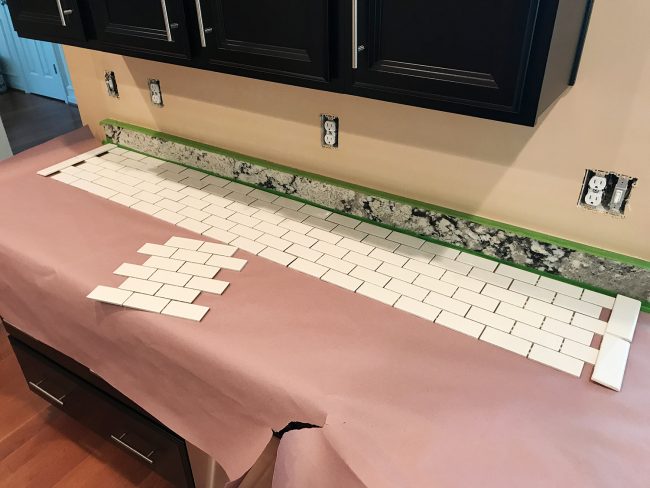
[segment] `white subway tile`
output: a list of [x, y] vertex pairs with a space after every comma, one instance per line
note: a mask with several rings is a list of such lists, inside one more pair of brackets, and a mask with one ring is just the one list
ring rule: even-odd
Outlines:
[[526, 324], [539, 328], [542, 324], [544, 317], [539, 314], [510, 304], [502, 301], [497, 308], [496, 313]]
[[426, 303], [455, 314], [465, 316], [470, 309], [470, 305], [460, 301], [432, 291], [427, 296], [424, 301]]
[[171, 301], [161, 312], [163, 315], [167, 315], [199, 322], [206, 315], [209, 310], [209, 307], [175, 301]]
[[287, 208], [281, 208], [276, 211], [274, 215], [279, 216], [294, 222], [300, 223], [304, 221], [308, 218], [308, 215], [300, 212], [296, 210], [294, 210]]
[[563, 342], [563, 338], [554, 334], [547, 332], [535, 327], [530, 326], [520, 322], [517, 322], [510, 333], [516, 336], [537, 344], [539, 344], [554, 350], [558, 352]]
[[[173, 201], [178, 202], [183, 199], [187, 196], [179, 192], [168, 188], [165, 188], [160, 191], [156, 194], [165, 198]], [[163, 183], [161, 181], [161, 187]], [[186, 205], [182, 204], [180, 204], [184, 206]]]
[[437, 279], [441, 278], [446, 271], [442, 268], [421, 262], [414, 259], [410, 259], [404, 266], [404, 268], [429, 277]]
[[349, 252], [348, 250], [323, 241], [319, 241], [311, 248], [315, 250], [335, 257], [339, 259], [343, 257]]
[[140, 201], [129, 208], [131, 208], [138, 211], [152, 216], [158, 212], [163, 209], [155, 205]]
[[262, 222], [254, 227], [255, 229], [278, 238], [279, 238], [291, 231], [268, 222]]
[[[243, 224], [239, 224], [229, 230], [229, 232], [233, 233], [251, 240], [255, 240], [263, 236], [263, 232], [259, 231]], [[231, 244], [236, 245], [234, 242]]]
[[190, 218], [187, 218], [175, 224], [178, 226], [199, 234], [201, 234], [207, 230], [212, 226], [207, 224]]
[[231, 242], [236, 246], [242, 250], [256, 255], [258, 254], [267, 247], [266, 245], [248, 238], [241, 236]]
[[213, 215], [204, 220], [203, 223], [222, 230], [228, 231], [237, 225], [236, 223], [226, 219]]
[[319, 219], [326, 219], [333, 212], [311, 205], [306, 204], [298, 210], [306, 214]]
[[580, 314], [576, 313], [571, 321], [572, 325], [573, 325], [600, 335], [604, 334], [607, 328], [607, 322]]
[[534, 285], [539, 281], [539, 275], [517, 268], [503, 264], [500, 264], [497, 268], [495, 272], [498, 274]]
[[527, 300], [526, 296], [513, 292], [491, 284], [487, 284], [482, 291], [482, 294], [510, 304], [518, 306], [523, 307]]
[[170, 271], [177, 271], [184, 263], [184, 261], [175, 259], [165, 258], [156, 256], [152, 256], [146, 260], [143, 265], [151, 268], [155, 268]]
[[187, 196], [180, 200], [179, 199], [179, 203], [183, 204], [190, 207], [200, 210], [210, 205], [210, 203], [204, 200], [199, 199], [189, 196]]
[[392, 252], [396, 250], [400, 245], [395, 242], [389, 241], [386, 239], [380, 238], [372, 235], [368, 235], [370, 236], [365, 237], [362, 242], [369, 245], [385, 251]]
[[553, 291], [545, 289], [540, 287], [516, 280], [514, 280], [510, 286], [510, 290], [551, 304], [555, 297], [556, 293]]
[[408, 261], [407, 257], [402, 256], [389, 252], [379, 249], [375, 249], [370, 252], [369, 256], [376, 259], [398, 266], [402, 267]]
[[308, 274], [317, 278], [320, 278], [327, 272], [329, 268], [301, 258], [298, 258], [289, 265], [289, 267], [298, 271]]
[[447, 283], [441, 281], [431, 277], [424, 275], [419, 275], [413, 282], [413, 284], [444, 295], [451, 297], [455, 293], [458, 288], [457, 286]]
[[147, 243], [142, 246], [137, 252], [143, 254], [151, 256], [157, 256], [169, 258], [178, 250], [177, 248], [158, 244]]
[[575, 358], [571, 357], [567, 355], [550, 349], [534, 343], [528, 357], [533, 360], [542, 364], [567, 373], [576, 377], [580, 377], [584, 366], [584, 362]]
[[431, 305], [423, 303], [419, 301], [405, 296], [401, 296], [394, 305], [394, 307], [417, 316], [426, 320], [435, 321], [441, 311], [440, 309]]
[[211, 227], [211, 228], [203, 232], [203, 235], [209, 237], [227, 244], [235, 240], [238, 236], [220, 228], [216, 227]]
[[124, 303], [122, 306], [150, 312], [159, 313], [166, 307], [169, 302], [168, 299], [137, 293], [133, 293]]
[[257, 243], [258, 242], [266, 246], [269, 246], [280, 251], [284, 251], [293, 244], [291, 242], [283, 239], [269, 234], [266, 234], [257, 239]]
[[359, 286], [359, 287], [356, 291], [357, 293], [379, 301], [388, 305], [393, 306], [398, 299], [400, 295], [399, 294], [381, 287], [375, 285], [371, 283], [365, 282]]
[[[173, 259], [195, 263], [200, 264], [205, 264], [207, 260], [211, 257], [210, 253], [195, 251], [184, 249], [179, 249], [170, 257]], [[179, 269], [169, 269], [173, 271], [177, 271]]]
[[452, 297], [456, 299], [470, 304], [477, 307], [493, 312], [495, 311], [499, 303], [497, 300], [463, 288], [459, 288]]
[[371, 283], [377, 286], [384, 287], [391, 279], [387, 276], [376, 272], [366, 268], [362, 266], [357, 266], [348, 274], [363, 281]]
[[[61, 182], [67, 184], [71, 184], [79, 179], [78, 178], [78, 177], [68, 174], [64, 173], [59, 173], [52, 175], [50, 178]], [[113, 198], [115, 197], [111, 197], [111, 199]]]
[[317, 241], [317, 239], [308, 236], [294, 231], [289, 231], [288, 233], [282, 236], [283, 239], [291, 242], [292, 243], [298, 244], [305, 247], [310, 247], [314, 245]]
[[429, 263], [433, 259], [434, 255], [431, 253], [404, 245], [400, 245], [394, 252], [398, 255], [406, 257], [410, 259], [424, 263]]
[[581, 297], [583, 289], [576, 286], [543, 276], [541, 276], [537, 285], [537, 286], [577, 299]]
[[185, 263], [178, 271], [179, 273], [190, 274], [194, 276], [198, 276], [210, 279], [217, 275], [220, 268], [201, 264], [191, 263]]
[[323, 275], [321, 279], [325, 281], [333, 284], [347, 289], [351, 291], [355, 291], [361, 286], [363, 282], [358, 279], [331, 269]]
[[337, 246], [359, 253], [359, 254], [368, 255], [372, 252], [374, 248], [360, 242], [348, 238], [344, 238], [336, 244]]
[[386, 263], [384, 263], [376, 270], [379, 272], [387, 275], [407, 282], [412, 283], [418, 275], [414, 272], [403, 268]]
[[256, 189], [249, 193], [250, 196], [263, 201], [268, 202], [272, 202], [278, 198], [278, 196], [269, 192], [258, 189]]
[[[233, 203], [233, 201], [222, 196], [214, 194], [210, 194], [202, 199], [209, 203], [213, 206], [224, 208]], [[203, 190], [205, 191], [209, 190], [209, 187]], [[230, 215], [235, 212], [230, 211]], [[206, 211], [208, 211], [207, 208], [206, 206]]]
[[88, 298], [105, 303], [116, 305], [123, 305], [126, 300], [132, 295], [132, 292], [126, 290], [104, 286], [98, 286], [86, 297]]
[[617, 295], [607, 327], [607, 333], [611, 334], [631, 342], [634, 336], [637, 323], [640, 312], [641, 302], [637, 300], [620, 295]]
[[391, 230], [375, 225], [366, 222], [362, 222], [355, 228], [358, 230], [377, 237], [382, 238], [386, 238], [391, 232]]
[[190, 289], [190, 288], [174, 286], [174, 285], [165, 284], [157, 291], [156, 296], [173, 300], [182, 302], [191, 303], [197, 298], [200, 293], [200, 290]]
[[272, 203], [261, 200], [256, 200], [250, 204], [250, 206], [266, 212], [272, 214], [274, 214], [283, 208], [279, 206]]
[[296, 211], [302, 208], [304, 204], [298, 201], [284, 197], [278, 197], [274, 202], [274, 203], [283, 207], [289, 209]]
[[198, 249], [199, 251], [214, 254], [231, 257], [237, 250], [237, 247], [233, 245], [228, 245], [220, 244], [209, 242], [204, 242]]
[[462, 275], [455, 273], [451, 271], [446, 271], [444, 275], [442, 276], [441, 281], [449, 283], [478, 293], [484, 288], [485, 284], [484, 282]]
[[158, 269], [148, 279], [152, 281], [180, 286], [184, 286], [193, 276], [187, 274], [170, 271], [162, 270]]
[[602, 307], [560, 294], [557, 294], [553, 303], [558, 306], [595, 318], [599, 318], [602, 311]]
[[229, 283], [224, 281], [204, 278], [194, 276], [189, 280], [185, 286], [191, 289], [198, 290], [209, 293], [221, 295], [229, 287]]
[[294, 244], [284, 251], [293, 255], [307, 260], [313, 262], [317, 261], [324, 254], [304, 246], [298, 244]]
[[473, 268], [470, 272], [468, 276], [490, 284], [496, 286], [507, 289], [511, 284], [514, 281], [510, 278], [478, 268]]
[[430, 264], [441, 267], [459, 274], [468, 275], [472, 267], [469, 265], [456, 261], [437, 255], [432, 260]]
[[621, 391], [630, 349], [630, 343], [622, 338], [607, 333], [604, 336], [594, 368], [591, 380], [615, 391]]
[[394, 231], [386, 237], [387, 240], [392, 241], [418, 249], [426, 242], [422, 239], [406, 234]]
[[161, 199], [156, 205], [168, 211], [176, 213], [184, 208], [185, 208], [185, 206], [175, 201], [165, 198]]
[[161, 288], [162, 284], [155, 282], [147, 280], [137, 278], [129, 277], [118, 287], [121, 289], [144, 294], [153, 295]]
[[340, 236], [358, 241], [362, 241], [368, 236], [366, 233], [358, 231], [342, 225], [338, 225], [338, 226], [331, 230], [332, 233]]
[[615, 297], [608, 296], [600, 293], [585, 289], [581, 298], [584, 301], [594, 304], [599, 305], [604, 308], [611, 309], [613, 308], [615, 301]]
[[238, 202], [234, 202], [227, 206], [227, 209], [246, 216], [250, 216], [260, 211], [258, 209]]
[[474, 306], [473, 305], [466, 315], [467, 318], [507, 333], [510, 333], [516, 321]]
[[360, 221], [356, 219], [339, 214], [334, 213], [328, 216], [326, 220], [333, 222], [340, 225], [354, 229], [356, 227], [360, 224]]
[[277, 225], [281, 227], [302, 234], [306, 234], [312, 230], [312, 227], [289, 219], [286, 219]]
[[565, 309], [534, 298], [529, 298], [524, 308], [543, 315], [553, 318], [562, 322], [569, 323], [571, 320], [574, 313], [569, 310]]
[[158, 202], [163, 199], [163, 197], [159, 195], [151, 193], [147, 191], [141, 191], [131, 196], [137, 199], [144, 201], [148, 203], [154, 204]]
[[532, 345], [531, 342], [494, 328], [487, 326], [480, 337], [480, 340], [515, 353], [525, 357], [527, 356]]
[[439, 256], [454, 260], [460, 255], [460, 251], [453, 248], [430, 242], [425, 242], [422, 246], [422, 250], [432, 253]]
[[305, 224], [314, 227], [314, 228], [326, 231], [330, 231], [335, 228], [337, 224], [330, 222], [314, 216], [310, 216], [302, 222]]
[[289, 254], [279, 250], [268, 247], [261, 252], [260, 252], [259, 256], [263, 257], [283, 266], [287, 266], [296, 259], [296, 256]]
[[119, 193], [109, 198], [109, 200], [124, 206], [130, 207], [138, 202], [138, 200], [130, 196]]
[[231, 221], [252, 228], [261, 223], [259, 219], [238, 213], [236, 213], [227, 218]]
[[329, 255], [323, 255], [317, 262], [317, 263], [342, 273], [346, 274], [350, 272], [356, 266], [353, 264]]
[[544, 330], [563, 337], [586, 345], [590, 345], [593, 339], [593, 332], [547, 317], [542, 326], [542, 330]]
[[429, 291], [425, 289], [403, 281], [394, 278], [384, 287], [387, 289], [395, 292], [402, 295], [421, 301], [428, 295]]
[[342, 259], [344, 260], [371, 270], [375, 270], [383, 263], [377, 259], [361, 254], [357, 253], [353, 251], [349, 251]]
[[246, 195], [250, 193], [254, 190], [254, 188], [240, 183], [235, 182], [231, 182], [227, 184], [224, 188], [228, 189], [234, 192]]
[[307, 237], [308, 236], [331, 245], [338, 243], [342, 238], [341, 236], [332, 233], [328, 231], [323, 230], [319, 228], [315, 228], [307, 233]]
[[456, 260], [487, 271], [490, 272], [494, 272], [499, 263], [479, 256], [467, 253], [460, 253]]
[[447, 311], [443, 310], [437, 318], [435, 322], [438, 324], [478, 339], [482, 333], [485, 327], [484, 325], [454, 314]]
[[565, 339], [560, 352], [590, 364], [595, 364], [598, 356], [598, 349], [596, 349], [587, 345], [567, 339]]
[[204, 264], [215, 266], [222, 268], [237, 271], [241, 271], [247, 263], [247, 260], [236, 258], [224, 256], [214, 255]]
[[147, 279], [154, 273], [155, 269], [139, 265], [127, 263], [124, 263], [117, 268], [113, 273], [117, 275], [129, 277], [133, 277], [143, 279]]

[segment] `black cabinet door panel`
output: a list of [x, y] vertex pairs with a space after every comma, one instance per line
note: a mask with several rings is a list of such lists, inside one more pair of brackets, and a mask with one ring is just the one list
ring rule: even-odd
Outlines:
[[327, 81], [330, 76], [330, 1], [326, 0], [191, 0], [196, 3], [198, 23], [197, 29], [202, 29], [202, 57], [206, 63], [217, 69], [221, 67], [231, 68], [232, 72], [252, 75], [264, 73], [293, 78], [320, 82]]
[[85, 40], [85, 33], [77, 0], [7, 0], [15, 29], [21, 36], [39, 39], [59, 41], [72, 40]]
[[144, 54], [148, 53], [166, 55], [185, 58], [189, 56], [189, 48], [183, 4], [182, 0], [91, 0], [91, 9], [99, 41]]
[[440, 0], [432, 1], [410, 0], [358, 0], [358, 45], [362, 47], [358, 59], [358, 67], [353, 74], [353, 89], [368, 89], [418, 98], [459, 103], [508, 111], [517, 111], [519, 105], [532, 43], [539, 0]]

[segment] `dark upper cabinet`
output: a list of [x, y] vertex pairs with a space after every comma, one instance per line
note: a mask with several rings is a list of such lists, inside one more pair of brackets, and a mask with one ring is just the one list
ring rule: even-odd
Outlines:
[[321, 85], [330, 81], [332, 57], [331, 52], [331, 9], [330, 0], [193, 0], [196, 9], [197, 29], [199, 36], [199, 57], [208, 67], [236, 74], [310, 85]]
[[[563, 3], [556, 0], [358, 0], [358, 6], [352, 20], [358, 31], [352, 41], [356, 55], [350, 83], [352, 94], [531, 125], [536, 121], [543, 90], [562, 91], [568, 86], [585, 14], [585, 0], [568, 0]], [[547, 71], [560, 70], [561, 81], [543, 80]], [[558, 52], [552, 51], [553, 35], [562, 37]], [[552, 55], [556, 64], [546, 66]]]
[[77, 0], [7, 0], [15, 29], [23, 36], [57, 42], [68, 42], [72, 40], [85, 40], [85, 32], [80, 10]]
[[539, 116], [573, 83], [583, 45], [593, 0], [9, 0], [9, 6], [19, 35], [227, 73], [326, 90], [531, 126], [535, 125]]
[[142, 57], [151, 56], [168, 58], [189, 58], [190, 52], [183, 0], [89, 0], [90, 11], [97, 39], [107, 51], [113, 49], [123, 53]]

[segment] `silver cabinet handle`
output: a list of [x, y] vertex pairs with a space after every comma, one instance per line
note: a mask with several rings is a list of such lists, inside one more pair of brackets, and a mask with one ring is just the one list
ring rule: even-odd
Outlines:
[[169, 22], [168, 13], [165, 0], [161, 0], [161, 8], [162, 10], [165, 27], [167, 39], [168, 42], [173, 42], [172, 32], [171, 34], [172, 27]]
[[148, 455], [143, 454], [122, 440], [126, 435], [124, 432], [121, 436], [117, 437], [113, 435], [110, 436], [112, 441], [113, 441], [117, 444], [130, 452], [134, 454], [149, 464], [154, 464], [154, 462], [151, 458], [155, 451], [151, 451]]
[[62, 7], [61, 0], [56, 0], [58, 10], [60, 17], [61, 24], [64, 28], [65, 27], [67, 26], [64, 12]]
[[352, 0], [352, 68], [357, 70], [358, 66], [358, 56], [359, 52], [358, 39], [358, 0]]
[[37, 383], [30, 381], [28, 383], [31, 387], [37, 391], [42, 395], [51, 400], [63, 408], [65, 402], [61, 401], [65, 398], [65, 394], [59, 398], [56, 397], [41, 387], [40, 384], [45, 380], [42, 380]]
[[201, 0], [195, 0], [198, 23], [201, 47], [205, 48], [207, 46], [205, 33], [209, 33], [213, 30], [211, 29], [205, 29], [204, 24], [202, 13]]

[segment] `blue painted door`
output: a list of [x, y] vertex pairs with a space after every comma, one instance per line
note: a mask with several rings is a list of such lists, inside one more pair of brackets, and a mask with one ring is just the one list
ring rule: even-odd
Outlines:
[[6, 76], [9, 86], [29, 93], [33, 93], [69, 102], [75, 102], [74, 94], [61, 47], [57, 44], [18, 37], [13, 27], [7, 6], [0, 0], [0, 57], [2, 61], [2, 69]]

